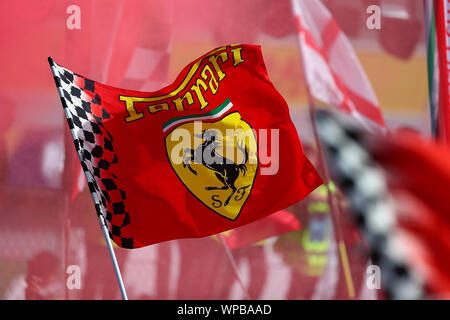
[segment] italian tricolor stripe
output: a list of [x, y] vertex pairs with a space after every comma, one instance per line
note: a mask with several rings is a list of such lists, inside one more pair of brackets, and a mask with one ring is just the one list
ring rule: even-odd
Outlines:
[[234, 106], [228, 97], [223, 103], [214, 109], [204, 114], [196, 115], [182, 116], [173, 118], [163, 124], [163, 132], [165, 132], [173, 127], [186, 122], [207, 120], [219, 118]]

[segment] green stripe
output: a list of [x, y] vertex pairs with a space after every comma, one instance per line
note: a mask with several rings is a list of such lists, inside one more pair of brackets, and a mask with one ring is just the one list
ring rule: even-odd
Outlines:
[[434, 93], [437, 89], [438, 84], [434, 83], [435, 61], [436, 47], [436, 43], [435, 12], [433, 3], [431, 3], [429, 25], [429, 30], [427, 48], [427, 63], [429, 95], [429, 99], [431, 118], [431, 126], [433, 137], [436, 133], [437, 119], [436, 115], [437, 107], [435, 102], [433, 99]]
[[212, 116], [219, 113], [221, 111], [231, 102], [229, 98], [227, 98], [223, 103], [214, 109], [204, 114], [196, 115], [182, 116], [173, 118], [163, 124], [163, 128], [165, 128], [176, 121], [188, 119], [194, 119], [201, 118], [207, 116]]

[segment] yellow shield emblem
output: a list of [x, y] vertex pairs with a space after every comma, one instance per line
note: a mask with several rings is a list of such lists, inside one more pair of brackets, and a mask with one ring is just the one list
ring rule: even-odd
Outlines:
[[202, 117], [186, 122], [186, 119], [176, 126], [166, 135], [165, 142], [167, 155], [171, 165], [177, 176], [191, 193], [206, 206], [218, 214], [231, 220], [235, 220], [239, 215], [251, 192], [258, 167], [257, 145], [254, 131], [246, 121], [242, 120], [239, 112], [233, 112], [213, 122], [204, 122], [204, 118], [210, 120], [216, 115], [227, 106], [233, 106], [228, 99], [222, 105], [212, 111], [213, 115], [208, 114]]

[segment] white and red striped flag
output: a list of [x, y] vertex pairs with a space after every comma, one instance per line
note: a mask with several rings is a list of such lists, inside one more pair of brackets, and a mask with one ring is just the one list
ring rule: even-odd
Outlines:
[[375, 94], [366, 75], [357, 58], [350, 43], [326, 7], [318, 0], [303, 1], [299, 0], [291, 0], [293, 13], [297, 22], [299, 43], [303, 64], [306, 85], [311, 96], [316, 99], [326, 103], [350, 114], [362, 122], [364, 126], [372, 131], [385, 131], [385, 123]]

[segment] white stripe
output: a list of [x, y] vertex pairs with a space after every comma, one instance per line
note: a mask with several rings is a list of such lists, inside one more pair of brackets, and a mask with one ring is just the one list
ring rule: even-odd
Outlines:
[[300, 9], [299, 5], [296, 0], [291, 0], [291, 5], [295, 16], [300, 17]]

